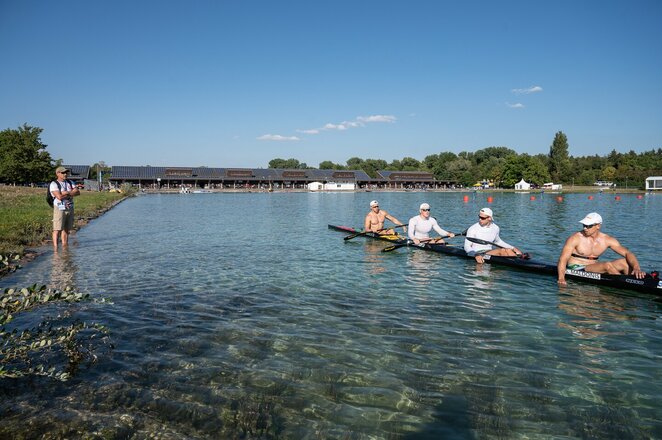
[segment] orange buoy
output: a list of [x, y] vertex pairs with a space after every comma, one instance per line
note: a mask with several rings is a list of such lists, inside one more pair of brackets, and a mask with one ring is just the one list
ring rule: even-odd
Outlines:
[[536, 200], [536, 198], [533, 194], [531, 197], [530, 195], [530, 200], [532, 201]]
[[468, 195], [464, 195], [463, 200], [465, 203], [469, 201], [469, 197]]
[[588, 198], [589, 200], [593, 200], [593, 196], [591, 195], [589, 195]]
[[563, 197], [561, 196], [557, 196], [556, 198], [557, 202], [561, 202], [563, 201]]
[[641, 199], [644, 197], [641, 195], [637, 195], [637, 199]]
[[615, 200], [619, 201], [620, 199], [621, 201], [621, 197], [619, 196], [615, 196]]
[[489, 196], [487, 199], [488, 204], [489, 203], [492, 203], [493, 201], [493, 197]]

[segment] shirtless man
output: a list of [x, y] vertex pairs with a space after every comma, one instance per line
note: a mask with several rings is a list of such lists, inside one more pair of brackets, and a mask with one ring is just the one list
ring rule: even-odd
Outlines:
[[[579, 270], [596, 273], [621, 274], [632, 274], [638, 279], [644, 278], [646, 273], [642, 271], [635, 255], [619, 243], [617, 239], [601, 232], [602, 217], [597, 213], [592, 212], [579, 222], [583, 224], [583, 230], [572, 234], [566, 241], [558, 261], [558, 284], [566, 285], [565, 275], [566, 269]], [[597, 262], [599, 256], [609, 248], [625, 258], [604, 262]]]
[[364, 225], [364, 231], [370, 231], [385, 235], [392, 235], [396, 234], [395, 229], [388, 229], [384, 230], [384, 225], [386, 218], [398, 226], [403, 224], [397, 219], [384, 210], [380, 210], [379, 204], [377, 200], [370, 201], [370, 212], [366, 215]]

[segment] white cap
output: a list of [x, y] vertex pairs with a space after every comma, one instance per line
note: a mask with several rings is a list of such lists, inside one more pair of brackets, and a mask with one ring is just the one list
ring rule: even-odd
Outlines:
[[427, 203], [422, 203], [420, 206], [419, 210], [428, 209], [430, 209], [430, 205]]
[[491, 209], [489, 208], [482, 208], [479, 212], [482, 214], [487, 215], [485, 216], [493, 217], [493, 213]]
[[370, 203], [370, 207], [379, 206], [379, 204], [377, 200], [372, 200]]
[[602, 222], [602, 217], [597, 213], [593, 212], [588, 214], [579, 222], [585, 225], [601, 224]]

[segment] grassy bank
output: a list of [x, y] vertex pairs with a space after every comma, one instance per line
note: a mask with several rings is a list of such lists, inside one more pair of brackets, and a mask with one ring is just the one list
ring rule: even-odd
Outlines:
[[[51, 237], [52, 229], [52, 209], [47, 205], [45, 197], [46, 193], [46, 188], [39, 188], [0, 186], [0, 254], [24, 254], [26, 248], [40, 245]], [[83, 191], [75, 199], [76, 228], [108, 209], [115, 203], [125, 197], [125, 194], [117, 193]]]

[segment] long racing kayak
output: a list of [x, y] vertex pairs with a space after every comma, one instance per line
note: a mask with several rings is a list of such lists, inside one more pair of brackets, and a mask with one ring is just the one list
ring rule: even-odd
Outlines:
[[[662, 295], [662, 283], [657, 272], [648, 273], [645, 278], [641, 279], [628, 275], [615, 275], [603, 274], [567, 269], [566, 278], [578, 281], [624, 289]], [[498, 265], [506, 266], [553, 276], [557, 276], [557, 266], [532, 259], [484, 255], [485, 262]], [[369, 232], [364, 235], [368, 237], [391, 242], [393, 244], [400, 244], [457, 257], [474, 260], [473, 256], [467, 255], [463, 248], [444, 244], [422, 244], [416, 245], [400, 235], [383, 235]], [[361, 231], [351, 227], [331, 225], [327, 228], [353, 234]]]

